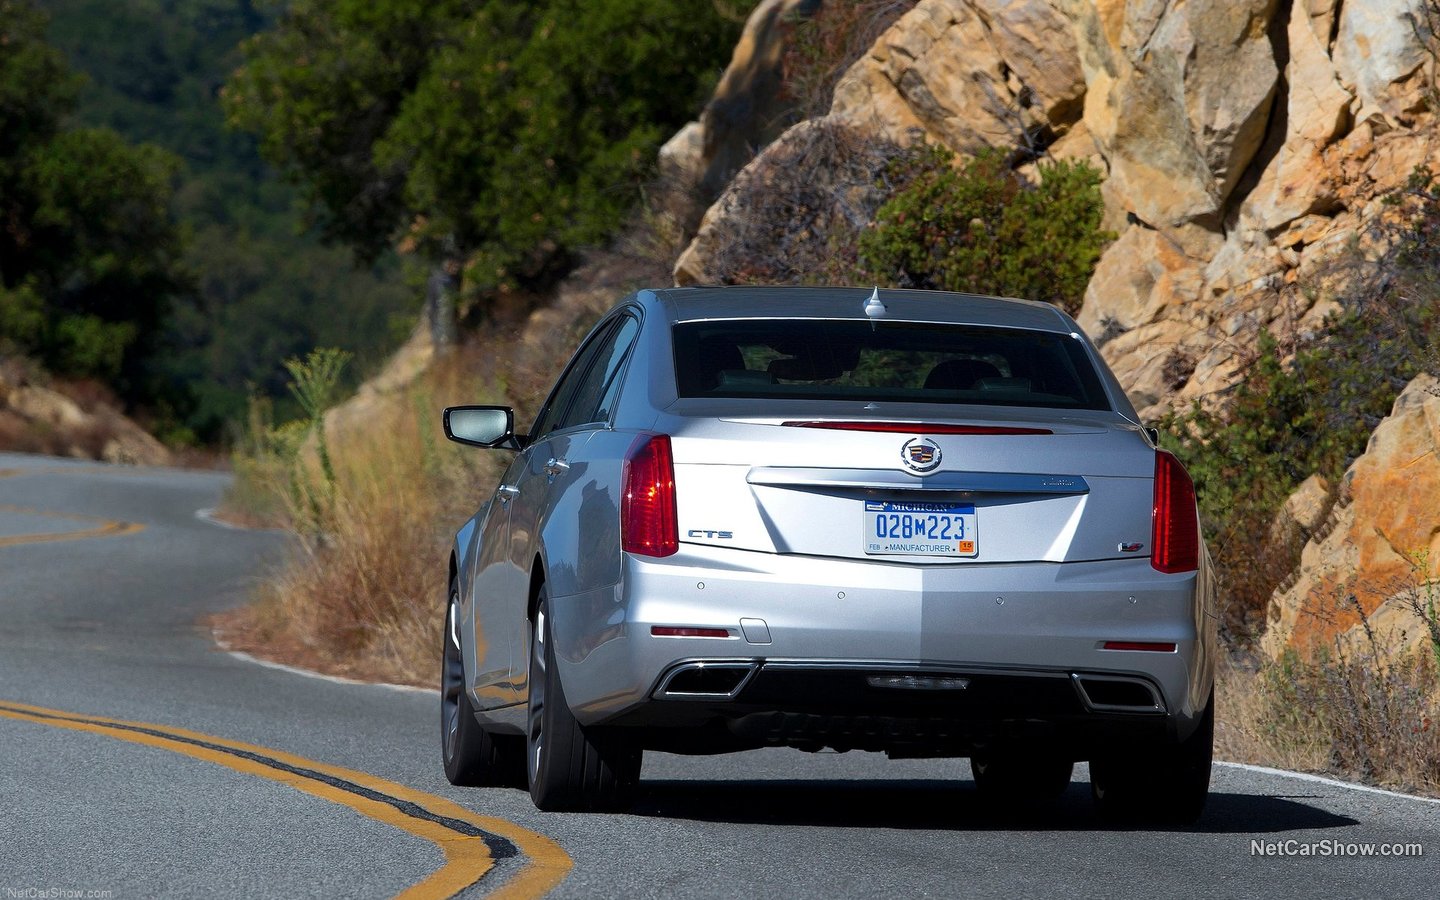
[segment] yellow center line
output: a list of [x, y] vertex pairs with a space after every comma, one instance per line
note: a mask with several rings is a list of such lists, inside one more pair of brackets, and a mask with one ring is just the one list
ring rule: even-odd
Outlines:
[[[79, 514], [56, 512], [0, 503], [0, 511], [76, 521], [99, 523], [93, 528], [78, 531], [40, 533], [0, 537], [0, 547], [28, 544], [43, 543], [126, 535], [144, 530], [145, 525], [105, 519], [101, 517]], [[0, 469], [0, 479], [54, 471], [70, 471], [64, 467], [42, 469]]]
[[79, 514], [63, 513], [5, 504], [0, 504], [0, 511], [76, 521], [100, 523], [94, 528], [65, 532], [37, 533], [0, 537], [0, 547], [16, 545], [53, 542], [126, 535], [144, 530], [145, 525]]
[[283, 783], [307, 794], [347, 806], [361, 814], [436, 844], [445, 856], [446, 865], [398, 896], [415, 900], [448, 897], [482, 880], [495, 866], [494, 848], [509, 856], [517, 851], [527, 859], [518, 873], [487, 895], [505, 900], [533, 900], [549, 892], [566, 877], [573, 862], [553, 840], [502, 819], [478, 815], [451, 801], [358, 771], [333, 766], [277, 750], [174, 727], [77, 714], [3, 700], [0, 704], [0, 717], [103, 735], [208, 761], [247, 774]]

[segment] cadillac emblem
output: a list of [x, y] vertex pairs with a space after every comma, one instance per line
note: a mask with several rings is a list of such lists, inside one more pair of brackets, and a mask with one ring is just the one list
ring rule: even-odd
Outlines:
[[902, 444], [901, 455], [902, 461], [907, 468], [914, 472], [923, 474], [931, 472], [939, 466], [942, 457], [941, 448], [933, 441], [927, 438], [913, 438]]

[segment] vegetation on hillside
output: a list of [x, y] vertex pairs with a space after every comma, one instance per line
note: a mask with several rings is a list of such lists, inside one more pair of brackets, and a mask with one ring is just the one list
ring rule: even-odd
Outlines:
[[357, 356], [345, 379], [347, 388], [377, 367], [413, 323], [420, 289], [407, 283], [398, 260], [389, 255], [357, 269], [349, 249], [323, 245], [318, 235], [304, 232], [295, 191], [279, 181], [260, 157], [254, 136], [227, 129], [217, 95], [225, 78], [240, 62], [238, 43], [267, 24], [271, 6], [242, 0], [38, 0], [51, 17], [47, 36], [86, 77], [78, 86], [71, 120], [89, 126], [112, 128], [130, 140], [149, 142], [174, 154], [168, 208], [181, 238], [179, 256], [187, 287], [173, 296], [169, 318], [154, 334], [156, 389], [133, 400], [152, 407], [157, 426], [171, 438], [221, 439], [226, 422], [243, 418], [249, 393], [258, 392], [291, 410], [281, 360], [304, 354], [317, 345], [340, 346]]
[[1358, 616], [1360, 638], [1350, 641], [1340, 640], [1308, 656], [1289, 650], [1277, 661], [1266, 661], [1246, 672], [1230, 665], [1221, 675], [1218, 693], [1226, 724], [1217, 749], [1226, 758], [1305, 771], [1332, 772], [1364, 782], [1440, 794], [1440, 602], [1440, 585], [1428, 579], [1428, 561], [1423, 553], [1414, 558], [1412, 580], [1397, 595], [1414, 617], [1413, 633], [1420, 637], [1417, 650], [1396, 649], [1408, 645], [1402, 635], [1380, 632], [1351, 593], [1330, 598], [1335, 606]]
[[821, 116], [830, 111], [835, 87], [842, 77], [895, 21], [915, 6], [918, 0], [848, 0], [844, 2], [820, 3], [810, 14], [797, 16], [789, 24], [792, 30], [782, 58], [782, 89], [794, 105], [794, 115], [800, 120]]
[[1074, 314], [1101, 253], [1114, 235], [1100, 228], [1103, 211], [1099, 172], [1086, 162], [1039, 160], [1030, 179], [1014, 169], [1014, 154], [995, 149], [959, 161], [946, 148], [926, 145], [907, 147], [857, 132], [845, 124], [822, 119], [806, 123], [740, 174], [723, 200], [744, 213], [726, 217], [708, 239], [712, 247], [708, 261], [712, 276], [723, 283], [848, 283], [974, 292], [1048, 301]]
[[442, 407], [455, 399], [499, 401], [498, 391], [488, 374], [487, 354], [474, 345], [445, 357], [416, 384], [368, 414], [364, 429], [336, 435], [327, 430], [322, 413], [338, 398], [343, 355], [327, 349], [287, 362], [291, 388], [306, 411], [302, 417], [277, 424], [269, 401], [257, 400], [236, 457], [236, 481], [229, 504], [287, 526], [296, 537], [297, 551], [284, 569], [262, 583], [255, 604], [216, 617], [215, 626], [226, 644], [338, 674], [433, 686], [438, 663], [436, 634], [443, 608], [445, 564], [453, 529], [474, 511], [475, 484], [494, 482], [499, 457], [444, 442], [439, 426]]
[[131, 145], [111, 129], [74, 127], [67, 121], [81, 86], [58, 52], [44, 41], [45, 18], [25, 2], [0, 0], [0, 169], [0, 346], [34, 357], [64, 376], [100, 379], [115, 385], [128, 400], [156, 393], [155, 362], [159, 331], [173, 300], [185, 287], [180, 263], [180, 236], [168, 213], [176, 160], [156, 147]]
[[711, 4], [673, 0], [551, 0], [522, 4], [445, 0], [295, 0], [270, 28], [245, 45], [245, 64], [227, 86], [226, 105], [233, 122], [260, 135], [265, 152], [300, 185], [324, 231], [368, 258], [402, 242], [452, 277], [463, 267], [463, 289], [470, 294], [548, 285], [572, 266], [578, 248], [603, 242], [637, 200], [661, 141], [694, 115], [732, 48], [738, 27]]

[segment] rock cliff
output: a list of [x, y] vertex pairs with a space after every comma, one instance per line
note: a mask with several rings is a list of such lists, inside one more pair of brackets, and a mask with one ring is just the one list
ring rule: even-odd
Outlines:
[[[966, 154], [988, 146], [1029, 146], [1058, 158], [1087, 157], [1104, 170], [1107, 225], [1119, 234], [1095, 272], [1080, 316], [1143, 411], [1154, 415], [1175, 402], [1212, 394], [1234, 378], [1236, 358], [1259, 329], [1283, 317], [1291, 328], [1314, 329], [1332, 307], [1316, 286], [1328, 260], [1357, 243], [1381, 194], [1398, 186], [1433, 150], [1432, 116], [1424, 99], [1433, 89], [1436, 61], [1427, 47], [1424, 0], [1294, 0], [921, 0], [840, 80], [828, 118], [902, 144], [924, 139]], [[675, 269], [678, 283], [712, 280], [713, 235], [746, 209], [721, 197]], [[750, 167], [787, 155], [789, 142], [806, 139], [798, 126], [768, 145]]]

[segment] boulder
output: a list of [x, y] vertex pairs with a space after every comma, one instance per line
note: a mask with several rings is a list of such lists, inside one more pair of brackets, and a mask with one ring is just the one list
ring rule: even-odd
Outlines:
[[1322, 153], [1349, 129], [1351, 94], [1338, 81], [1328, 49], [1329, 32], [1317, 32], [1316, 28], [1326, 20], [1316, 18], [1305, 3], [1295, 3], [1285, 30], [1289, 58], [1284, 91], [1276, 100], [1283, 105], [1283, 131], [1277, 127], [1273, 140], [1280, 144], [1256, 185], [1244, 202], [1244, 215], [1271, 234], [1305, 215], [1332, 213], [1338, 204], [1339, 174], [1328, 166]]
[[60, 392], [27, 380], [7, 388], [0, 399], [0, 410], [9, 424], [3, 431], [20, 442], [17, 446], [24, 450], [134, 465], [170, 465], [173, 461], [172, 454], [163, 444], [107, 402], [96, 400], [83, 406]]
[[[1365, 451], [1346, 472], [1337, 508], [1304, 547], [1298, 576], [1273, 595], [1268, 613], [1269, 625], [1261, 646], [1274, 659], [1290, 648], [1302, 653], [1355, 641], [1364, 630], [1360, 616], [1371, 617], [1372, 631], [1383, 621], [1389, 624], [1381, 638], [1388, 641], [1411, 640], [1420, 633], [1420, 622], [1406, 613], [1410, 600], [1440, 574], [1440, 424], [1440, 381], [1428, 374], [1415, 378], [1397, 399], [1389, 416], [1376, 428]], [[1385, 607], [1380, 619], [1373, 618]]]
[[849, 70], [836, 87], [831, 114], [903, 145], [920, 135], [964, 154], [988, 147], [1013, 147], [1034, 139], [1047, 143], [1063, 133], [1081, 117], [1085, 84], [1072, 27], [1055, 4], [1044, 0], [923, 0], [878, 39], [872, 50]]
[[1335, 63], [1342, 83], [1355, 94], [1358, 107], [1356, 114], [1358, 120], [1382, 119], [1393, 127], [1405, 127], [1414, 123], [1416, 114], [1425, 107], [1425, 93], [1434, 86], [1435, 57], [1425, 44], [1435, 39], [1430, 30], [1433, 24], [1426, 12], [1428, 0], [1365, 0], [1342, 3], [1335, 41]]
[[749, 16], [731, 58], [699, 120], [700, 131], [699, 186], [706, 197], [718, 196], [731, 178], [762, 148], [779, 135], [794, 119], [786, 116], [791, 101], [782, 94], [783, 58], [790, 31], [786, 23], [795, 17], [810, 16], [819, 8], [821, 0], [761, 0]]
[[1142, 221], [1161, 229], [1199, 221], [1217, 230], [1224, 205], [1262, 142], [1279, 74], [1268, 33], [1277, 0], [1207, 0], [1173, 5], [1155, 0], [1097, 2], [1066, 0], [1065, 8], [1075, 26], [1087, 87], [1084, 118], [1109, 160], [1114, 198]]

